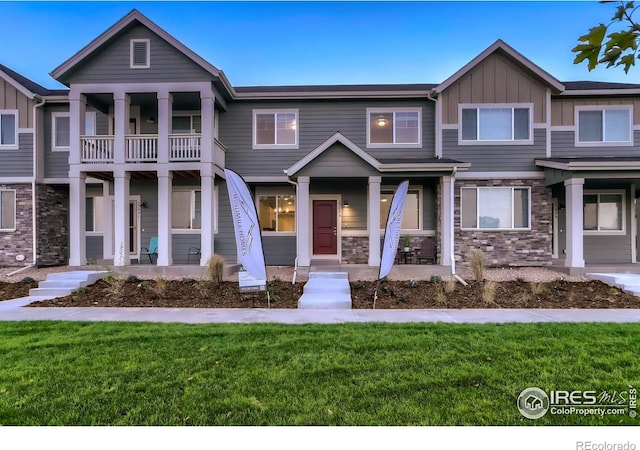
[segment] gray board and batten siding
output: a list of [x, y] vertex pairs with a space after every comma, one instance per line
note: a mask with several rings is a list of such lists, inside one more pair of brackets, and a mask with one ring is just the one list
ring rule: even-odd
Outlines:
[[575, 131], [551, 131], [551, 157], [559, 158], [578, 157], [586, 157], [617, 156], [621, 157], [628, 156], [640, 156], [638, 145], [640, 142], [640, 130], [633, 130], [633, 141], [634, 145], [624, 146], [608, 146], [605, 144], [601, 146], [579, 147], [575, 146]]
[[533, 133], [534, 141], [533, 145], [459, 145], [457, 129], [443, 129], [443, 157], [471, 163], [470, 171], [529, 171], [540, 170], [535, 164], [535, 159], [546, 158], [546, 129], [534, 128]]
[[1, 78], [0, 79], [0, 110], [18, 110], [18, 128], [26, 129], [27, 128], [34, 128], [33, 119], [33, 107], [35, 104], [34, 100], [29, 98], [17, 89], [10, 83]]
[[[72, 71], [64, 76], [59, 81], [66, 83], [81, 84], [112, 83], [143, 83], [166, 82], [193, 82], [211, 80], [213, 76], [182, 53], [147, 28], [138, 23], [124, 30]], [[130, 39], [150, 39], [150, 68], [130, 68]]]
[[[434, 120], [434, 107], [432, 101], [412, 99], [380, 100], [358, 100], [341, 99], [335, 100], [276, 101], [268, 102], [239, 101], [229, 104], [228, 110], [219, 116], [219, 138], [227, 149], [226, 158], [226, 166], [245, 176], [283, 176], [283, 170], [288, 168], [324, 142], [338, 131], [375, 158], [412, 157], [418, 158], [433, 157], [435, 153]], [[422, 111], [422, 145], [418, 148], [383, 148], [367, 149], [367, 108], [420, 107]], [[253, 149], [253, 109], [298, 109], [299, 145], [297, 149], [284, 148], [280, 149]]]

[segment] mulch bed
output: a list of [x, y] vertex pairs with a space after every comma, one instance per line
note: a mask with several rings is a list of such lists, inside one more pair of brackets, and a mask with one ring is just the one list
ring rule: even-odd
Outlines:
[[[466, 287], [459, 284], [436, 283], [428, 281], [386, 281], [379, 285], [376, 309], [518, 308], [640, 308], [640, 298], [627, 294], [620, 290], [598, 281], [580, 282], [570, 282], [557, 280], [549, 283], [529, 283], [522, 281], [498, 282], [471, 282]], [[66, 297], [31, 303], [29, 307], [157, 307], [198, 308], [267, 308], [267, 300], [265, 292], [245, 294], [240, 293], [236, 282], [224, 282], [217, 284], [210, 282], [185, 279], [180, 281], [130, 279], [127, 283], [119, 279], [101, 280]], [[297, 303], [302, 293], [303, 283], [292, 284], [282, 280], [273, 280], [268, 283], [271, 294], [272, 308], [297, 308]], [[376, 282], [351, 281], [351, 289], [354, 309], [372, 309]], [[492, 298], [482, 295], [493, 287], [495, 291]]]
[[23, 280], [22, 281], [13, 283], [5, 282], [0, 282], [0, 301], [9, 300], [23, 297], [28, 296], [29, 290], [33, 288], [37, 288], [38, 284], [35, 280]]

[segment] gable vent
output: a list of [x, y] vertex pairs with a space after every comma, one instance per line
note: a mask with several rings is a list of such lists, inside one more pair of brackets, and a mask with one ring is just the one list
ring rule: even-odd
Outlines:
[[150, 68], [150, 56], [149, 39], [134, 39], [130, 41], [130, 68]]

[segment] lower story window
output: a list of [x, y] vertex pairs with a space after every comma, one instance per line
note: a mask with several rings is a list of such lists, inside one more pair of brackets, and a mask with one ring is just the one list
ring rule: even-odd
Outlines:
[[16, 229], [16, 190], [0, 190], [0, 230], [10, 230], [12, 231]]
[[624, 232], [624, 193], [586, 193], [584, 196], [584, 225], [583, 229], [586, 231], [599, 232], [613, 232], [617, 231]]
[[[407, 194], [404, 207], [401, 228], [404, 230], [420, 230], [421, 226], [420, 189], [416, 188], [409, 188]], [[381, 194], [380, 221], [380, 228], [385, 229], [392, 200], [395, 191], [382, 189]]]
[[474, 187], [461, 189], [461, 228], [466, 229], [530, 229], [530, 188], [504, 187]]
[[201, 191], [193, 189], [191, 190], [174, 190], [172, 193], [172, 229], [191, 230], [201, 229]]
[[258, 207], [259, 221], [263, 231], [286, 232], [295, 232], [295, 226], [296, 200], [295, 195], [260, 195], [258, 198]]

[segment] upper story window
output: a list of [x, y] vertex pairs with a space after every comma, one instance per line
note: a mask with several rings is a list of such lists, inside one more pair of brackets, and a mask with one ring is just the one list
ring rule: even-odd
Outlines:
[[461, 127], [460, 144], [533, 144], [532, 135], [532, 104], [519, 104], [515, 105], [507, 104], [475, 105], [469, 105], [461, 104], [460, 109], [460, 121]]
[[0, 190], [0, 230], [5, 231], [12, 231], [16, 229], [16, 190]]
[[150, 39], [130, 39], [130, 68], [150, 68]]
[[298, 148], [298, 110], [253, 110], [253, 148]]
[[0, 149], [11, 149], [13, 150], [18, 149], [18, 134], [17, 130], [18, 120], [18, 110], [0, 110]]
[[490, 229], [503, 230], [530, 229], [530, 188], [508, 187], [462, 187], [461, 192], [461, 229]]
[[52, 151], [68, 151], [70, 146], [70, 113], [54, 113], [52, 115]]
[[419, 147], [421, 144], [421, 108], [367, 108], [367, 126], [368, 134], [367, 147], [371, 148], [392, 146], [397, 147]]
[[619, 105], [615, 106], [584, 106], [576, 107], [576, 122], [577, 126], [576, 139], [576, 146], [599, 146], [603, 144], [610, 145], [632, 145], [633, 141], [632, 136], [632, 106]]
[[201, 133], [201, 114], [177, 113], [172, 116], [172, 134], [197, 134]]

